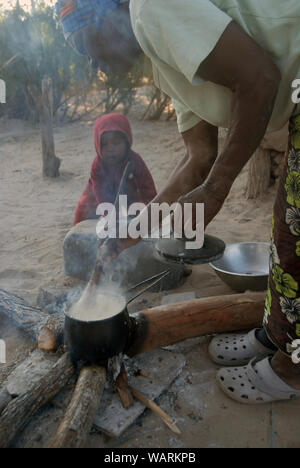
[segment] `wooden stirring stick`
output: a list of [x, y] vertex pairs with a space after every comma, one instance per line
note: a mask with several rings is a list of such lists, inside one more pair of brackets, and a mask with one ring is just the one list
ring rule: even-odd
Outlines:
[[[101, 277], [104, 273], [103, 268], [103, 258], [105, 254], [105, 247], [110, 237], [107, 237], [104, 241], [100, 247], [98, 251], [95, 267], [87, 288], [93, 286], [98, 285]], [[119, 209], [119, 197], [125, 189], [127, 180], [131, 167], [131, 162], [128, 162], [124, 170], [119, 186], [118, 191], [116, 195], [114, 206], [117, 214]]]

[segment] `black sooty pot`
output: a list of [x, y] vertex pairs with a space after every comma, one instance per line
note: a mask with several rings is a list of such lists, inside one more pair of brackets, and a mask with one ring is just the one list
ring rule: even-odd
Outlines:
[[[166, 270], [145, 280], [129, 289], [127, 293], [131, 292], [140, 286], [150, 282], [152, 283], [129, 299], [122, 296], [118, 296], [122, 309], [119, 313], [105, 319], [94, 321], [87, 321], [76, 319], [71, 316], [65, 310], [65, 322], [64, 333], [65, 345], [70, 353], [72, 361], [84, 361], [90, 363], [102, 364], [109, 359], [125, 351], [130, 343], [135, 330], [135, 323], [134, 319], [130, 318], [127, 307], [131, 302], [159, 282], [170, 273], [170, 270]], [[98, 307], [101, 308], [101, 303]]]
[[127, 309], [127, 305], [121, 312], [113, 316], [103, 320], [87, 322], [70, 317], [66, 311], [65, 316], [65, 344], [71, 355], [72, 361], [79, 361], [81, 360], [92, 363], [102, 363], [106, 360], [123, 352], [128, 341], [130, 329], [130, 319]]

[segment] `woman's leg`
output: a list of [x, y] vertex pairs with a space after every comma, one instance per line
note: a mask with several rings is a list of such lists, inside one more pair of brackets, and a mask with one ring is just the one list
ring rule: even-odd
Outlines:
[[[290, 119], [290, 136], [283, 174], [280, 181], [274, 209], [274, 214], [271, 232], [271, 250], [269, 283], [265, 307], [264, 329], [268, 338], [278, 350], [271, 360], [269, 356], [264, 359], [257, 358], [251, 361], [248, 366], [233, 368], [222, 368], [217, 375], [217, 379], [223, 391], [231, 398], [242, 403], [255, 404], [300, 398], [300, 364], [294, 364], [299, 360], [300, 326], [300, 115]], [[267, 344], [266, 338], [260, 330], [256, 336]]]
[[273, 344], [269, 339], [264, 328], [260, 328], [262, 329], [257, 330], [256, 335], [257, 340], [266, 347], [272, 350], [277, 351], [278, 349], [277, 347], [273, 345]]
[[265, 309], [264, 326], [267, 335], [270, 340], [279, 350], [272, 360], [272, 367], [279, 377], [296, 389], [300, 388], [300, 365], [293, 364], [291, 357], [291, 345], [293, 341], [300, 338], [300, 116], [291, 117], [289, 143], [283, 174], [280, 181], [274, 211], [274, 215], [271, 233], [271, 254], [269, 284]]
[[271, 366], [276, 374], [291, 387], [297, 390], [300, 390], [300, 365], [293, 364], [292, 359], [281, 352], [279, 350], [272, 359]]

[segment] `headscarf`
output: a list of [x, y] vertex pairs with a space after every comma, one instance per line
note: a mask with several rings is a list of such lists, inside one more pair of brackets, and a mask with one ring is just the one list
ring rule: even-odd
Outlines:
[[102, 161], [101, 150], [101, 143], [100, 145], [101, 138], [104, 132], [117, 131], [122, 133], [126, 138], [129, 144], [129, 147], [131, 147], [133, 142], [132, 133], [129, 121], [123, 114], [111, 113], [109, 114], [105, 114], [99, 117], [96, 120], [94, 124], [94, 143], [97, 155]]
[[[132, 171], [137, 173], [139, 156], [131, 150], [132, 142], [132, 134], [130, 125], [128, 120], [124, 115], [111, 113], [100, 116], [95, 122], [94, 127], [94, 144], [97, 155], [93, 162], [90, 177], [90, 183], [98, 203], [105, 202], [114, 203], [119, 184], [127, 163], [131, 160]], [[121, 132], [125, 137], [129, 145], [129, 150], [126, 156], [122, 162], [116, 166], [105, 163], [101, 153], [101, 138], [104, 133], [110, 131], [114, 131]], [[131, 199], [136, 189], [136, 186], [133, 192], [129, 189], [129, 199]], [[126, 186], [129, 188], [131, 184], [130, 183]]]
[[62, 25], [64, 34], [66, 39], [73, 33], [87, 25], [94, 23], [99, 31], [100, 30], [103, 18], [110, 12], [114, 11], [118, 7], [120, 3], [124, 3], [124, 0], [59, 0], [55, 5], [55, 11], [59, 18]]

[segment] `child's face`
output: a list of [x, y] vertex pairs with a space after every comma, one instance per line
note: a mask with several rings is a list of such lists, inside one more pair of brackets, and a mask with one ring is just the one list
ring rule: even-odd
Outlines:
[[117, 165], [123, 161], [126, 158], [128, 150], [128, 145], [126, 139], [121, 132], [113, 131], [107, 131], [109, 132], [104, 132], [101, 138], [101, 154], [105, 162], [111, 165]]

